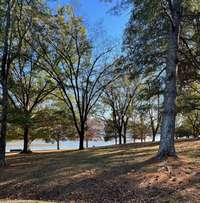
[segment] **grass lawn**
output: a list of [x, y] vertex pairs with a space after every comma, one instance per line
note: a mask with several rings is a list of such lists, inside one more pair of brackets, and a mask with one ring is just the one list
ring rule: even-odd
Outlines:
[[170, 159], [160, 162], [151, 159], [159, 147], [155, 144], [130, 144], [123, 146], [119, 146], [91, 149], [83, 151], [66, 151], [46, 153], [35, 153], [28, 155], [11, 155], [7, 156], [7, 161], [9, 165], [5, 168], [0, 170], [0, 202], [25, 203], [67, 202], [75, 203], [76, 202], [84, 203], [89, 202], [102, 203], [139, 202], [165, 203], [170, 202], [188, 202], [195, 203], [200, 202], [200, 140], [184, 141], [176, 143], [179, 159]]

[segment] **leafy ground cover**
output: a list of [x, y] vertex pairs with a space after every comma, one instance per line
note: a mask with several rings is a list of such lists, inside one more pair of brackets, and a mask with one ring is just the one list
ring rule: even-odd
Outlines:
[[149, 143], [145, 144], [129, 144], [122, 146], [113, 146], [102, 148], [90, 149], [83, 151], [39, 152], [27, 155], [18, 154], [8, 155], [7, 158], [8, 165], [5, 169], [0, 169], [0, 202], [24, 203], [29, 201], [31, 203], [44, 203], [48, 201], [53, 202], [89, 203], [104, 202], [108, 203], [113, 202], [159, 202], [157, 203], [168, 202], [200, 202], [200, 140], [190, 140], [176, 143], [177, 150], [179, 158], [177, 159], [173, 158], [160, 162], [152, 158], [158, 149], [158, 145]]

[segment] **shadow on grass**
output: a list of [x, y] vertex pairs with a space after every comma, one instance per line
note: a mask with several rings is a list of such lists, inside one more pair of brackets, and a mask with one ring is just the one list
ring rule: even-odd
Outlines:
[[[88, 150], [80, 152], [76, 151], [48, 154], [36, 154], [25, 156], [9, 157], [8, 161], [11, 165], [1, 171], [0, 182], [0, 199], [12, 199], [56, 201], [70, 202], [157, 202], [168, 202], [173, 202], [173, 198], [178, 199], [183, 202], [181, 198], [176, 195], [176, 188], [167, 187], [163, 187], [163, 182], [158, 183], [157, 185], [140, 187], [140, 181], [152, 173], [157, 172], [160, 162], [151, 155], [155, 154], [156, 147], [151, 148], [147, 145], [140, 149], [131, 147], [131, 145], [111, 148], [105, 148]], [[192, 184], [197, 184], [200, 179], [200, 173], [195, 175], [185, 184], [179, 185], [179, 190], [189, 187]]]
[[[116, 198], [121, 192], [116, 192], [123, 189], [120, 187], [128, 182], [120, 183], [119, 185], [115, 182], [115, 178], [125, 174], [134, 169], [139, 170], [146, 165], [154, 162], [150, 160], [132, 165], [124, 164], [117, 166], [106, 168], [106, 162], [109, 162], [110, 156], [106, 158], [104, 156], [104, 163], [102, 163], [102, 157], [99, 158], [88, 152], [83, 152], [83, 154], [78, 156], [74, 155], [73, 158], [80, 164], [70, 163], [71, 159], [67, 161], [67, 157], [60, 157], [50, 158], [43, 163], [36, 167], [28, 168], [19, 170], [20, 165], [15, 166], [19, 171], [18, 174], [15, 170], [12, 175], [7, 177], [0, 186], [0, 198], [22, 199], [43, 200], [57, 201], [84, 200], [98, 201], [103, 201], [103, 199], [110, 201], [112, 198]], [[97, 168], [99, 170], [98, 174], [92, 175], [89, 173], [84, 174], [83, 171], [91, 170], [93, 166], [93, 169]], [[74, 175], [80, 175], [80, 177], [73, 179]], [[75, 169], [75, 164], [77, 168]]]

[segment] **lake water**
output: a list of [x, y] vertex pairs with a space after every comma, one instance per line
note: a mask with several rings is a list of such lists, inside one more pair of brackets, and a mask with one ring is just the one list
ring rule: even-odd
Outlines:
[[[43, 150], [41, 151], [50, 150], [56, 150], [57, 148], [57, 147], [56, 143], [46, 143], [45, 141], [41, 140], [36, 140], [32, 142], [31, 146], [31, 150], [34, 151]], [[22, 149], [23, 147], [23, 140], [14, 140], [12, 141], [8, 141], [6, 147], [6, 152], [8, 152], [12, 149]], [[60, 149], [78, 149], [79, 145], [79, 142], [77, 141], [61, 141], [60, 144]], [[109, 142], [101, 141], [89, 141], [89, 147], [94, 147], [105, 146], [112, 145], [114, 144], [114, 140], [112, 141], [107, 141]]]
[[[46, 143], [45, 141], [41, 140], [34, 140], [31, 145], [31, 149], [32, 151], [49, 150], [56, 150], [57, 148], [57, 147], [56, 143]], [[78, 149], [79, 145], [79, 142], [77, 141], [70, 141], [66, 140], [68, 141], [61, 141], [60, 144], [60, 149], [66, 150], [69, 149]], [[11, 141], [8, 141], [6, 147], [6, 152], [8, 152], [12, 149], [23, 149], [23, 140], [15, 140]], [[96, 147], [114, 145], [115, 143], [115, 141], [113, 140], [106, 142], [102, 140], [98, 141], [89, 141], [89, 147]], [[129, 143], [134, 142], [130, 139], [127, 139], [127, 143]], [[146, 141], [151, 141], [152, 137], [148, 137]], [[159, 136], [157, 136], [156, 141], [159, 141]], [[140, 142], [140, 140], [136, 140], [136, 142]]]

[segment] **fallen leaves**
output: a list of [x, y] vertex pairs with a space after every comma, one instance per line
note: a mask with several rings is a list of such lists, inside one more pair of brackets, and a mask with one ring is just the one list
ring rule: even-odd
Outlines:
[[[88, 150], [85, 152], [68, 152], [45, 154], [40, 154], [28, 156], [12, 156], [8, 158], [11, 165], [1, 172], [0, 181], [0, 199], [32, 199], [59, 202], [82, 203], [114, 203], [145, 202], [150, 203], [185, 202], [200, 203], [200, 170], [199, 166], [200, 160], [200, 156], [195, 156], [196, 150], [200, 148], [200, 141], [184, 143], [177, 144], [180, 159], [171, 159], [161, 162], [146, 161], [158, 150], [156, 146], [145, 146], [135, 148], [131, 145]], [[183, 148], [190, 152], [188, 156], [184, 151]]]

